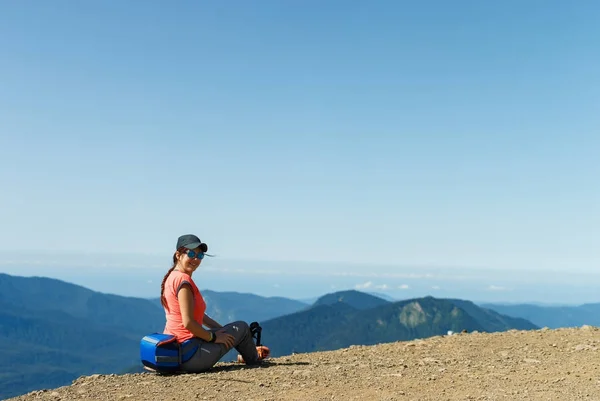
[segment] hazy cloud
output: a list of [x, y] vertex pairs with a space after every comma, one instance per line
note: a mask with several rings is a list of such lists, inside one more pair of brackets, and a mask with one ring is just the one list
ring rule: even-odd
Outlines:
[[[295, 270], [265, 269], [256, 269], [232, 268], [220, 266], [210, 266], [204, 265], [200, 267], [206, 271], [212, 271], [222, 273], [260, 274], [265, 275], [305, 276], [345, 277], [370, 278], [385, 278], [422, 279], [439, 278], [443, 276], [428, 273], [387, 273], [365, 272], [350, 272], [328, 271]], [[453, 276], [456, 279], [465, 277]]]
[[357, 289], [366, 289], [371, 288], [373, 287], [373, 283], [371, 281], [367, 281], [367, 282], [360, 284], [358, 284], [354, 287]]
[[403, 285], [399, 285], [398, 288], [401, 289], [406, 290], [404, 289], [409, 289], [410, 287], [410, 286], [406, 284], [401, 284]]
[[375, 289], [384, 291], [389, 290], [392, 288], [387, 284], [381, 284], [375, 285], [372, 281], [368, 281], [363, 283], [355, 285], [356, 290], [357, 289]]
[[489, 285], [487, 289], [490, 291], [507, 291], [508, 289], [506, 287], [494, 285]]
[[292, 273], [274, 269], [252, 269], [234, 268], [206, 266], [201, 266], [201, 269], [205, 271], [210, 271], [222, 273], [236, 273], [256, 275], [303, 275], [299, 272]]

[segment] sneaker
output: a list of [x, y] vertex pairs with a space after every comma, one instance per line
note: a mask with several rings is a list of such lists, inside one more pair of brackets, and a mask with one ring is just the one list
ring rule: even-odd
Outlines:
[[[257, 361], [261, 361], [270, 357], [270, 350], [268, 347], [264, 346], [257, 346], [256, 349], [257, 349], [258, 359]], [[238, 354], [238, 355], [237, 359], [238, 363], [244, 363], [244, 360], [241, 354]]]
[[270, 356], [270, 349], [266, 346], [261, 346], [263, 345], [255, 347], [257, 348], [257, 352], [259, 356], [259, 360], [263, 360], [269, 358]]

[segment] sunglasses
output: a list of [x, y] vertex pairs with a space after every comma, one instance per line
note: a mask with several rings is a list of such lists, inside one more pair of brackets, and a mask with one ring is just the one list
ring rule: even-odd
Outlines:
[[193, 250], [188, 250], [187, 253], [186, 253], [189, 258], [197, 258], [201, 260], [204, 258], [205, 254], [204, 252], [196, 252]]

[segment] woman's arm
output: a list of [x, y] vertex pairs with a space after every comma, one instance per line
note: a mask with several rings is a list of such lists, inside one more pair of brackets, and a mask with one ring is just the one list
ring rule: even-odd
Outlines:
[[212, 337], [211, 333], [203, 328], [201, 324], [194, 319], [194, 307], [193, 294], [191, 288], [188, 284], [181, 285], [181, 287], [177, 295], [178, 297], [182, 319], [183, 326], [195, 336], [203, 339], [206, 341], [210, 341]]
[[205, 314], [203, 320], [203, 324], [210, 328], [222, 328], [223, 326], [214, 320], [209, 316]]
[[217, 337], [215, 341], [217, 343], [225, 344], [228, 348], [232, 348], [235, 340], [233, 336], [223, 331], [219, 331], [213, 334], [212, 332], [204, 329], [201, 324], [194, 319], [194, 303], [192, 290], [189, 284], [183, 284], [177, 295], [179, 302], [183, 326], [188, 330], [196, 337], [198, 337], [206, 341], [210, 341], [213, 335]]

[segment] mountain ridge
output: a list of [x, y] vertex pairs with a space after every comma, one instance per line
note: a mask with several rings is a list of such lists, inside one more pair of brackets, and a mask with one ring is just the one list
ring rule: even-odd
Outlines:
[[503, 314], [526, 319], [541, 327], [557, 328], [562, 327], [578, 327], [586, 324], [596, 326], [600, 326], [600, 303], [586, 303], [578, 305], [562, 306], [553, 306], [530, 304], [510, 304], [480, 303], [479, 305], [484, 308], [491, 309]]
[[335, 349], [355, 344], [369, 345], [378, 343], [426, 337], [445, 334], [450, 331], [474, 330], [491, 332], [512, 329], [535, 329], [539, 328], [530, 322], [501, 315], [495, 311], [481, 309], [470, 301], [441, 299], [430, 296], [394, 302], [379, 300], [379, 306], [367, 305], [358, 302], [359, 309], [351, 305], [361, 300], [375, 298], [370, 295], [342, 291], [324, 296], [311, 307], [294, 313], [262, 322], [263, 332], [263, 343], [269, 346], [274, 357], [297, 352], [309, 352]]
[[[297, 311], [311, 306], [310, 305], [300, 301], [278, 296], [265, 297], [256, 294], [232, 291], [219, 292], [208, 289], [202, 289], [201, 293], [207, 305], [206, 313], [218, 322], [230, 322], [240, 320], [249, 321], [261, 321]], [[159, 297], [149, 299], [154, 304], [163, 310]]]
[[361, 310], [369, 309], [390, 303], [390, 301], [374, 295], [354, 290], [344, 290], [325, 294], [318, 298], [311, 306], [313, 307], [321, 305], [330, 305], [341, 302], [351, 306], [354, 308]]

